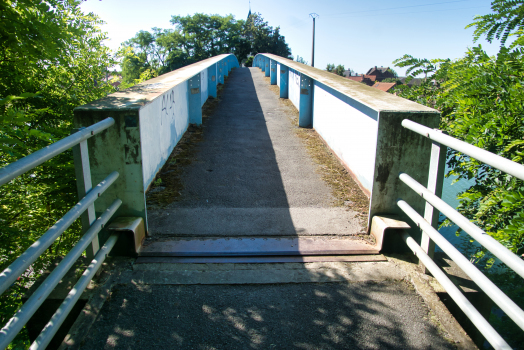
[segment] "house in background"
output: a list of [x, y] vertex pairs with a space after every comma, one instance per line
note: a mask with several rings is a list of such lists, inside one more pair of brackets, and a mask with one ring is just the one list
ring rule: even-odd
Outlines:
[[395, 86], [396, 86], [396, 83], [392, 82], [393, 83], [376, 82], [372, 87], [378, 89], [382, 91], [387, 92]]
[[365, 74], [359, 75], [358, 74], [355, 76], [348, 76], [347, 78], [354, 81], [358, 82], [363, 83], [369, 86], [373, 86], [376, 80], [376, 76], [372, 75], [363, 75]]
[[364, 75], [371, 76], [375, 76], [376, 78], [375, 80], [380, 82], [387, 78], [395, 78], [395, 74], [391, 71], [389, 67], [378, 67], [376, 66], [368, 70], [368, 72]]

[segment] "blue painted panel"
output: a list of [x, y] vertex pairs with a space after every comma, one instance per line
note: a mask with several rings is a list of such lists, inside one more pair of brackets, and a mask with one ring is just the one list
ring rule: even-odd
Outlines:
[[280, 63], [280, 68], [278, 74], [279, 74], [280, 92], [280, 98], [289, 98], [289, 71], [288, 67], [281, 64]]
[[201, 125], [202, 123], [201, 95], [201, 83], [200, 74], [197, 74], [192, 78], [188, 80], [188, 99], [189, 119], [189, 123], [194, 124]]
[[217, 96], [217, 65], [215, 64], [208, 68], [208, 96], [211, 97], [216, 98]]
[[299, 119], [299, 127], [311, 127], [313, 123], [312, 103], [313, 99], [313, 80], [307, 76], [301, 73], [300, 78], [300, 96]]
[[265, 58], [264, 67], [265, 65], [265, 77], [269, 77], [270, 75], [270, 60], [269, 58]]
[[270, 68], [271, 66], [270, 73], [270, 84], [272, 85], [276, 85], [277, 83], [277, 65], [276, 61], [272, 60], [270, 60]]

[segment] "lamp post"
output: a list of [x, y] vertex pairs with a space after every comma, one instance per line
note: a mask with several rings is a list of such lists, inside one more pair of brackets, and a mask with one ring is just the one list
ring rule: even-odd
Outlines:
[[312, 51], [311, 66], [314, 67], [314, 62], [315, 38], [315, 19], [319, 17], [319, 15], [315, 13], [311, 13], [310, 16], [311, 16], [313, 20], [313, 24], [312, 41]]

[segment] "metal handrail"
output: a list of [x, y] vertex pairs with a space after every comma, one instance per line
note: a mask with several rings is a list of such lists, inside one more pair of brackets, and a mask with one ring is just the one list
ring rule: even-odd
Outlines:
[[524, 181], [524, 166], [505, 158], [465, 142], [444, 134], [438, 131], [419, 124], [415, 122], [406, 119], [402, 121], [402, 126], [417, 133], [441, 144], [452, 148], [469, 156], [518, 178]]
[[9, 266], [0, 275], [0, 294], [10, 287], [13, 282], [64, 232], [108, 187], [120, 176], [117, 172], [113, 172], [105, 179], [94, 188], [70, 210], [54, 225], [43, 235], [36, 241]]
[[24, 304], [0, 331], [0, 348], [6, 348], [41, 305], [52, 291], [81, 255], [91, 242], [96, 235], [101, 231], [104, 226], [120, 206], [122, 204], [121, 200], [117, 199], [113, 203], [95, 222], [87, 232], [44, 281]]
[[511, 350], [511, 348], [504, 340], [461, 292], [455, 285], [446, 275], [424, 251], [407, 232], [402, 232], [402, 236], [407, 245], [422, 262], [431, 273], [438, 281], [465, 314], [481, 332], [495, 349], [506, 349]]
[[524, 312], [490, 280], [465, 257], [445, 238], [408, 204], [402, 200], [398, 200], [397, 204], [401, 209], [405, 213], [422, 229], [428, 234], [431, 238], [476, 284], [480, 286], [485, 293], [520, 327], [524, 330]]
[[422, 185], [405, 173], [399, 175], [400, 180], [406, 184], [424, 199], [477, 241], [485, 247], [509, 267], [524, 278], [524, 261], [492, 237], [487, 234], [481, 229], [470, 221], [456, 210], [428, 190]]
[[50, 342], [57, 331], [65, 320], [71, 310], [78, 300], [85, 289], [96, 273], [115, 244], [118, 238], [118, 234], [112, 234], [107, 240], [103, 247], [99, 251], [91, 263], [84, 272], [82, 276], [71, 290], [61, 305], [44, 328], [40, 334], [32, 344], [29, 350], [45, 349]]
[[[82, 199], [23, 253], [7, 268], [0, 275], [0, 294], [6, 291], [19, 276], [78, 218], [87, 211], [94, 211], [94, 202], [109, 186], [115, 182], [119, 175], [116, 171], [110, 174], [94, 188], [91, 188], [91, 180], [87, 150], [87, 139], [111, 126], [116, 122], [111, 118], [106, 119], [71, 135], [0, 169], [0, 186], [28, 171], [70, 148], [79, 145], [82, 162], [87, 162], [87, 170], [83, 168], [84, 176], [83, 180], [85, 191], [81, 193]], [[122, 204], [121, 199], [116, 199], [106, 211], [97, 220], [90, 221], [91, 225], [79, 241], [0, 331], [0, 349], [7, 347], [33, 315], [72, 266], [89, 245], [93, 245], [99, 233]], [[81, 278], [69, 294], [71, 295], [57, 311], [48, 325], [31, 348], [45, 348], [58, 329], [63, 320], [69, 313], [74, 304], [78, 299], [116, 241], [114, 234], [98, 253]], [[59, 320], [60, 324], [56, 324], [55, 320]]]
[[[396, 202], [400, 209], [422, 229], [425, 235], [429, 236], [504, 312], [524, 331], [524, 312], [492, 282], [467, 259], [424, 218], [404, 201], [400, 199]], [[405, 173], [401, 173], [398, 178], [422, 197], [427, 203], [435, 208], [456, 224], [522, 277], [524, 277], [524, 261], [482, 230], [429, 190]], [[512, 349], [489, 324], [478, 313], [457, 288], [437, 266], [427, 254], [408, 234], [404, 232], [403, 237], [408, 245], [419, 258], [424, 265], [442, 285], [452, 298], [495, 349]], [[524, 180], [524, 166], [517, 163], [444, 134], [439, 130], [435, 130], [406, 119], [402, 121], [402, 126], [432, 140], [435, 146], [445, 145], [452, 148], [484, 163], [518, 178]]]
[[23, 158], [0, 169], [0, 187], [6, 183], [28, 171], [61, 153], [113, 125], [115, 122], [113, 118], [107, 118], [102, 121], [85, 128], [69, 136], [35, 152]]

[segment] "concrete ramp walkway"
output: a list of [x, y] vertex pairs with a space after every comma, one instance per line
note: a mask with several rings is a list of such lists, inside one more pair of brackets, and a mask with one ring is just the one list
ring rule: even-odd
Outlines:
[[[196, 158], [185, 168], [181, 177], [184, 185], [180, 199], [163, 209], [155, 209], [148, 212], [151, 236], [138, 259], [109, 259], [96, 291], [65, 341], [63, 349], [214, 349], [218, 350], [245, 349], [326, 349], [434, 349], [475, 348], [453, 318], [441, 307], [435, 294], [420, 292], [429, 289], [428, 277], [417, 272], [417, 265], [398, 259], [376, 255], [355, 255], [348, 261], [345, 255], [333, 256], [303, 255], [312, 247], [324, 254], [342, 254], [362, 248], [362, 254], [374, 246], [354, 238], [362, 229], [352, 210], [334, 206], [330, 188], [323, 182], [306, 150], [294, 133], [287, 109], [270, 90], [259, 69], [237, 68], [231, 74], [220, 104], [204, 130], [205, 137], [197, 146]], [[427, 306], [439, 311], [438, 318]]]
[[316, 236], [341, 238], [361, 234], [363, 230], [355, 212], [345, 207], [334, 207], [330, 187], [320, 178], [318, 168], [297, 136], [291, 121], [292, 108], [280, 102], [278, 96], [268, 88], [268, 83], [257, 68], [237, 68], [231, 74], [222, 96], [222, 100], [206, 124], [203, 140], [196, 145], [195, 156], [184, 170], [180, 180], [183, 186], [180, 197], [166, 208], [148, 210], [149, 229], [152, 239], [145, 248], [151, 256], [163, 243], [156, 247], [154, 241], [185, 239], [209, 239], [253, 237], [295, 237]]

